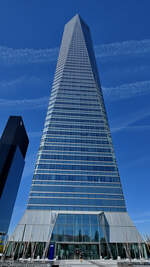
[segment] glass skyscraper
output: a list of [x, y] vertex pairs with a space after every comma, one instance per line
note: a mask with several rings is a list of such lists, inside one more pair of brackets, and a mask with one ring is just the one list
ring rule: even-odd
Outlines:
[[29, 141], [23, 122], [22, 118], [19, 116], [10, 116], [7, 123], [1, 138], [0, 139], [0, 237], [4, 238], [8, 231], [9, 226], [18, 190], [25, 162], [25, 157]]
[[[100, 83], [90, 34], [89, 28], [78, 14], [65, 25], [54, 81], [51, 90], [51, 95], [36, 164], [26, 212], [17, 227], [11, 240], [17, 243], [21, 241], [21, 248], [19, 252], [23, 257], [30, 255], [28, 247], [26, 251], [22, 248], [22, 244], [33, 244], [35, 248], [33, 258], [37, 255], [45, 257], [49, 255], [49, 247], [53, 244], [55, 248], [55, 256], [61, 259], [78, 258], [81, 253], [83, 257], [88, 259], [104, 257], [129, 257], [129, 252], [132, 257], [140, 257], [140, 252], [137, 245], [143, 241], [128, 215], [126, 209], [125, 202], [114, 152]], [[144, 253], [144, 246], [142, 245], [142, 253]], [[127, 248], [127, 244], [130, 244], [130, 249]]]
[[78, 16], [75, 17], [66, 25], [62, 41], [54, 82], [52, 87], [50, 100], [36, 165], [27, 209], [40, 209], [86, 211], [126, 211], [120, 180], [114, 153], [107, 119], [98, 74], [93, 49], [88, 26]]

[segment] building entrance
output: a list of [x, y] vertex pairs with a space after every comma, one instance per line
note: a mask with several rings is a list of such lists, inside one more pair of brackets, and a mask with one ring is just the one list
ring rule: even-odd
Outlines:
[[98, 259], [100, 258], [99, 249], [99, 244], [74, 244], [56, 243], [55, 257], [56, 255], [58, 258], [59, 259], [81, 259], [79, 258], [88, 259]]

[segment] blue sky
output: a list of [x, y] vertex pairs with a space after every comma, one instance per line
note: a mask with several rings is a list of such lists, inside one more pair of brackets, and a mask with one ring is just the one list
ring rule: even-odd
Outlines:
[[32, 0], [0, 0], [0, 115], [1, 119], [0, 130], [1, 135], [9, 115], [22, 115], [30, 140], [29, 146], [26, 158], [26, 163], [11, 223], [10, 233], [21, 217], [25, 209], [32, 178], [36, 156], [44, 123], [51, 86], [55, 70], [57, 57], [63, 31], [64, 24], [78, 12], [90, 27], [106, 106], [115, 150], [128, 211], [135, 224], [142, 234], [150, 234], [150, 210], [149, 205], [150, 199], [149, 195], [150, 181], [150, 144], [149, 140], [150, 132], [150, 75], [150, 18], [149, 14], [150, 6], [150, 0], [127, 0], [123, 1], [117, 0]]

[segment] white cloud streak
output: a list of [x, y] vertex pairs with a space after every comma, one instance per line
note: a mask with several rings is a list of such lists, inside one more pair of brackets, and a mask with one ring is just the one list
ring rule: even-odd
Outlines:
[[144, 39], [146, 40], [139, 40], [141, 41], [134, 40], [119, 42], [107, 44], [103, 44], [101, 45], [95, 46], [95, 49], [96, 57], [109, 57], [122, 55], [126, 55], [133, 54], [131, 55], [138, 54], [150, 53], [150, 40], [148, 39]]
[[[0, 46], [0, 64], [8, 65], [21, 64], [41, 63], [52, 62], [56, 61], [58, 54], [59, 48], [34, 49], [24, 48], [26, 49], [17, 49], [6, 47]], [[134, 55], [141, 54], [150, 53], [150, 40], [148, 39], [146, 40], [139, 40], [141, 41], [134, 40], [105, 44], [97, 45], [94, 47], [95, 49], [96, 58], [105, 58], [124, 55]]]
[[41, 63], [48, 62], [52, 62], [56, 60], [58, 53], [58, 48], [46, 49], [28, 49], [30, 48], [22, 49], [16, 49], [5, 47], [0, 47], [0, 64], [8, 65], [21, 64]]
[[11, 107], [19, 109], [36, 109], [43, 108], [47, 107], [48, 103], [49, 97], [40, 97], [42, 98], [32, 99], [28, 99], [16, 100], [0, 99], [0, 106], [1, 108], [6, 107], [8, 108]]
[[134, 214], [133, 219], [136, 224], [138, 224], [149, 223], [150, 221], [150, 212], [149, 211], [145, 211], [145, 212], [137, 214], [136, 213], [136, 217]]
[[13, 87], [17, 87], [23, 84], [30, 85], [30, 86], [33, 85], [42, 85], [43, 83], [42, 79], [38, 78], [40, 77], [34, 76], [21, 76], [17, 78], [12, 80], [1, 80], [0, 83], [0, 90], [4, 90], [8, 89], [8, 90]]
[[140, 96], [150, 94], [150, 82], [149, 80], [147, 81], [141, 81], [133, 83], [125, 84], [120, 85], [115, 87], [109, 87], [107, 88], [103, 87], [103, 89], [104, 97], [109, 99], [110, 101], [114, 101], [118, 100], [131, 98], [136, 96]]
[[150, 219], [138, 219], [133, 221], [135, 222], [134, 223], [138, 224], [149, 223], [150, 223]]
[[144, 109], [140, 111], [139, 111], [136, 113], [130, 114], [130, 119], [128, 116], [125, 118], [121, 118], [121, 119], [117, 121], [112, 123], [113, 125], [112, 129], [111, 127], [111, 132], [113, 133], [118, 132], [122, 130], [140, 130], [138, 129], [144, 130], [146, 128], [147, 130], [150, 129], [150, 127], [149, 125], [133, 126], [131, 125], [133, 124], [149, 116], [150, 116], [150, 110], [146, 110]]

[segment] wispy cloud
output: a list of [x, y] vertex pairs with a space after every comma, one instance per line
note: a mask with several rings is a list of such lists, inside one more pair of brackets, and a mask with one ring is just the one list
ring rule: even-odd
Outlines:
[[95, 46], [95, 49], [96, 57], [109, 57], [122, 55], [137, 54], [150, 53], [150, 40], [148, 39], [144, 40], [136, 41], [138, 40], [132, 40], [121, 42], [112, 43], [108, 44], [104, 44]]
[[43, 80], [40, 78], [36, 76], [28, 76], [28, 77], [24, 75], [22, 76], [21, 76], [15, 79], [11, 80], [1, 80], [0, 83], [0, 90], [6, 90], [6, 89], [10, 90], [10, 87], [15, 87], [15, 88], [23, 84], [27, 86], [30, 85], [30, 86], [33, 85], [38, 85], [38, 86], [43, 84]]
[[10, 65], [19, 64], [28, 64], [35, 63], [52, 62], [56, 60], [58, 53], [58, 48], [46, 49], [28, 49], [30, 48], [22, 49], [15, 49], [7, 47], [0, 47], [0, 64]]
[[134, 131], [138, 131], [136, 130], [141, 131], [149, 131], [150, 129], [150, 125], [139, 125], [137, 126], [127, 126], [123, 128], [124, 127], [120, 128], [119, 127], [117, 128], [113, 128], [115, 129], [111, 132], [114, 132], [119, 131], [123, 129], [127, 130], [131, 131], [129, 130]]
[[107, 88], [103, 87], [104, 97], [109, 99], [110, 101], [114, 101], [118, 100], [131, 98], [137, 96], [145, 95], [150, 94], [150, 82], [149, 80], [147, 81], [141, 81], [133, 83], [123, 84], [120, 85], [115, 87], [109, 87]]
[[[28, 49], [30, 48], [22, 49], [17, 49], [6, 47], [1, 46], [0, 49], [0, 64], [10, 65], [19, 64], [25, 64], [38, 63], [51, 62], [56, 61], [58, 54], [59, 49], [58, 47], [54, 48], [38, 49]], [[105, 58], [117, 56], [122, 55], [130, 55], [150, 53], [150, 40], [148, 39], [146, 40], [139, 40], [141, 41], [133, 40], [106, 44], [96, 45], [95, 48], [95, 53], [97, 58]]]
[[150, 218], [148, 219], [139, 219], [133, 221], [137, 224], [150, 223]]
[[131, 114], [130, 113], [130, 117], [126, 116], [125, 118], [122, 118], [113, 122], [112, 125], [113, 125], [111, 129], [112, 134], [113, 133], [118, 132], [122, 130], [137, 130], [142, 129], [140, 130], [146, 129], [150, 129], [150, 126], [148, 125], [144, 125], [132, 126], [132, 124], [133, 124], [149, 116], [150, 116], [150, 110], [146, 110], [145, 109], [141, 110], [135, 113]]
[[16, 99], [14, 100], [0, 99], [0, 107], [11, 107], [19, 109], [36, 109], [41, 108], [45, 107], [44, 108], [48, 105], [48, 101], [49, 97], [40, 97], [42, 98], [30, 99], [26, 99], [18, 100]]
[[133, 218], [134, 222], [137, 224], [150, 223], [150, 212], [148, 211], [144, 211], [144, 212], [134, 215]]

